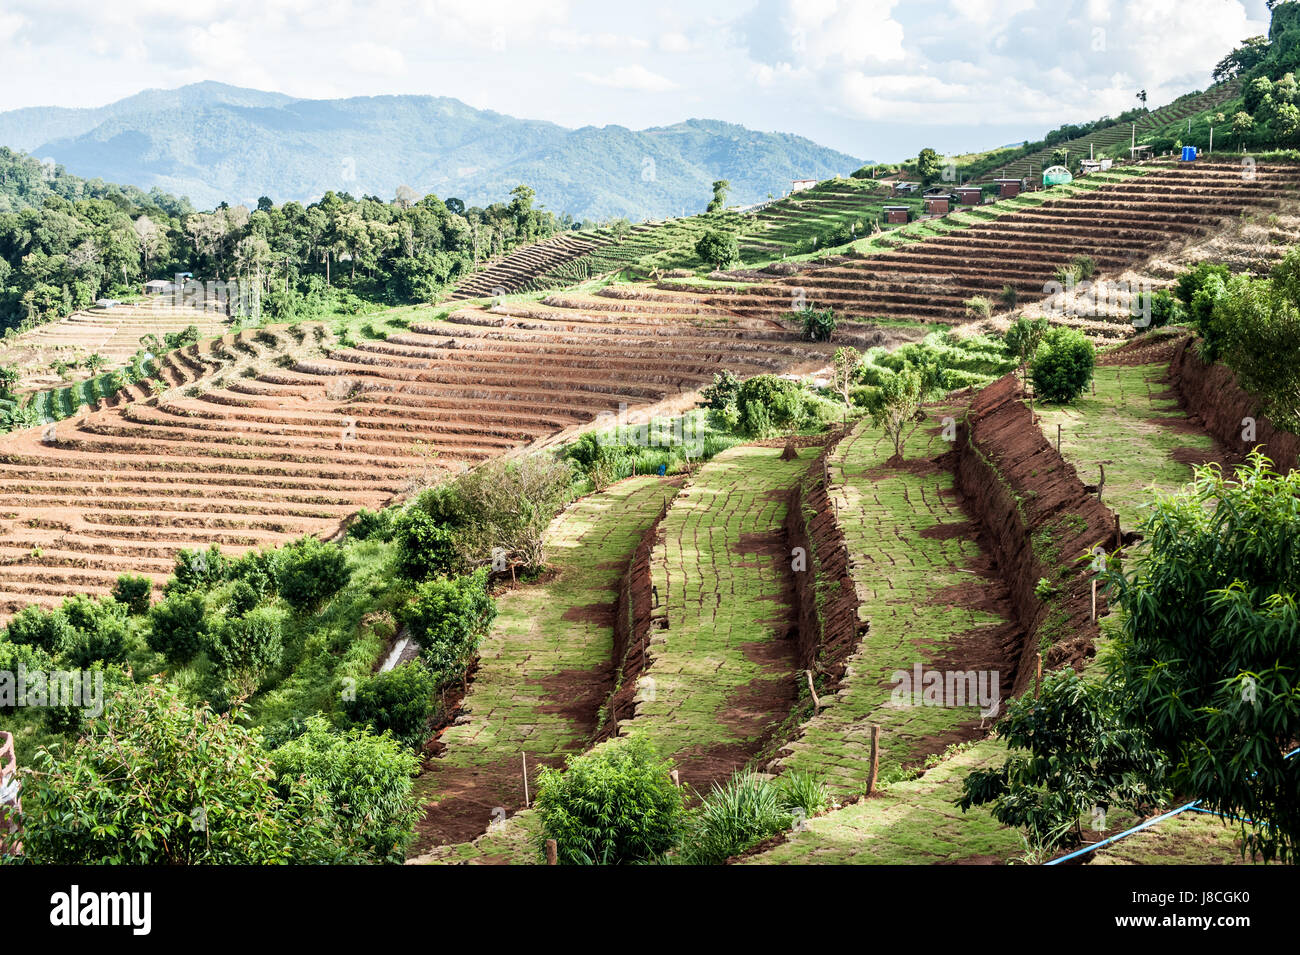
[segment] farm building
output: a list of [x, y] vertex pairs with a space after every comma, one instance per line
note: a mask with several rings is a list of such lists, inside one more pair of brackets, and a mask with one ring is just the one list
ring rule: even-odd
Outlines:
[[1110, 159], [1084, 159], [1080, 161], [1080, 174], [1085, 175], [1093, 172], [1109, 170], [1114, 162]]
[[982, 201], [982, 190], [976, 186], [967, 186], [965, 187], [958, 187], [955, 191], [958, 203], [964, 205], [979, 205]]
[[818, 184], [818, 179], [801, 179], [799, 180], [792, 180], [791, 194], [803, 191], [814, 187]]
[[946, 215], [950, 210], [954, 198], [950, 194], [946, 193], [927, 193], [924, 198], [925, 202], [926, 212], [933, 215]]
[[902, 223], [907, 223], [910, 219], [910, 208], [905, 205], [887, 205], [883, 207], [886, 216], [886, 222], [891, 224]]
[[1019, 195], [1024, 188], [1024, 180], [1020, 178], [997, 178], [992, 181], [998, 186], [1000, 198], [1010, 198]]
[[893, 189], [894, 195], [911, 194], [916, 192], [920, 188], [921, 184], [916, 182], [910, 182], [900, 181], [895, 183]]

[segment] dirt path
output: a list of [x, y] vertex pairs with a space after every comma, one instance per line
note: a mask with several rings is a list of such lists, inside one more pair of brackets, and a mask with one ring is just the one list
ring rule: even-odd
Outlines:
[[659, 478], [638, 476], [576, 502], [552, 523], [547, 535], [547, 555], [556, 572], [542, 583], [522, 586], [499, 599], [497, 620], [481, 648], [480, 663], [459, 717], [438, 739], [440, 754], [428, 760], [416, 789], [425, 806], [413, 854], [437, 845], [466, 842], [483, 833], [491, 823], [524, 807], [522, 755], [528, 758], [531, 793], [535, 791], [535, 767], [561, 765], [565, 756], [581, 750], [596, 727], [600, 708], [612, 688], [613, 611], [618, 583], [640, 536], [653, 521], [673, 488]]

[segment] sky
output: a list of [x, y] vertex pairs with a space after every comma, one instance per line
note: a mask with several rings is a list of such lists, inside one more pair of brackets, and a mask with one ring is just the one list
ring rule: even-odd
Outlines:
[[1145, 88], [1152, 108], [1208, 84], [1213, 64], [1243, 38], [1267, 32], [1265, 0], [659, 0], [653, 3], [610, 0], [431, 0], [421, 3], [350, 0], [0, 0], [0, 111], [26, 106], [99, 106], [140, 91], [211, 80], [309, 98], [408, 93], [453, 96], [475, 107], [573, 127], [614, 124], [639, 129], [694, 118], [720, 119], [763, 130], [800, 134], [861, 159], [888, 161], [912, 156], [925, 145], [952, 154], [1037, 138], [1057, 125], [1111, 115], [1137, 105], [1136, 92]]

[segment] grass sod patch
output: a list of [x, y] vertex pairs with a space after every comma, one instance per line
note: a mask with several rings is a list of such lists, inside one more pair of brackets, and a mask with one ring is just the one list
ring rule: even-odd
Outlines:
[[[948, 588], [982, 580], [966, 568], [981, 554], [978, 544], [967, 535], [938, 529], [967, 523], [953, 493], [953, 476], [936, 467], [927, 473], [883, 467], [894, 449], [882, 432], [863, 421], [828, 457], [833, 497], [852, 563], [851, 570], [860, 601], [859, 616], [869, 624], [837, 695], [829, 699], [830, 706], [808, 722], [782, 767], [807, 771], [821, 777], [832, 791], [843, 794], [863, 792], [869, 773], [870, 726], [881, 726], [880, 777], [898, 777], [903, 768], [944, 747], [936, 741], [950, 740], [963, 724], [980, 720], [979, 707], [897, 706], [891, 702], [893, 671], [930, 666], [977, 629], [1004, 625], [1008, 621], [993, 613], [960, 607], [941, 592]], [[912, 434], [903, 455], [910, 464], [935, 457], [948, 449], [934, 420]]]
[[[650, 665], [642, 682], [634, 717], [623, 721], [622, 731], [644, 734], [666, 755], [700, 754], [723, 747], [756, 748], [763, 735], [785, 714], [767, 714], [755, 697], [794, 695], [794, 673], [775, 664], [766, 666], [754, 656], [774, 649], [772, 642], [784, 639], [791, 622], [782, 530], [788, 492], [820, 449], [802, 448], [796, 460], [781, 461], [780, 448], [743, 446], [724, 451], [698, 471], [693, 482], [676, 497], [662, 525], [662, 537], [651, 559], [651, 578], [661, 603], [652, 616]], [[668, 629], [654, 629], [654, 617], [668, 619]], [[683, 776], [690, 778], [689, 765], [683, 765]]]
[[411, 864], [456, 865], [539, 865], [545, 862], [537, 846], [541, 838], [541, 818], [535, 810], [524, 810], [489, 828], [487, 832], [473, 841], [431, 848], [428, 853], [411, 860]]
[[498, 615], [480, 650], [480, 664], [463, 705], [470, 720], [448, 728], [441, 738], [447, 749], [438, 762], [451, 767], [486, 765], [527, 752], [530, 763], [537, 759], [555, 760], [582, 747], [592, 729], [557, 708], [556, 694], [544, 684], [546, 678], [573, 672], [594, 672], [611, 663], [614, 609], [619, 579], [641, 536], [674, 490], [659, 478], [642, 476], [626, 480], [574, 503], [549, 526], [546, 557], [557, 573], [544, 583], [522, 586], [498, 599]]
[[1075, 467], [1082, 482], [1097, 483], [1101, 463], [1105, 465], [1106, 479], [1101, 500], [1118, 514], [1125, 529], [1135, 529], [1146, 515], [1153, 488], [1165, 492], [1180, 488], [1192, 478], [1192, 467], [1173, 456], [1176, 451], [1211, 459], [1215, 448], [1209, 435], [1189, 428], [1186, 417], [1162, 380], [1169, 369], [1163, 364], [1133, 366], [1104, 366], [1097, 369], [1095, 380], [1096, 395], [1087, 392], [1070, 405], [1035, 405], [1035, 409], [1041, 416], [1040, 427], [1050, 442], [1055, 443], [1058, 423], [1062, 426], [1061, 455]]
[[920, 777], [891, 784], [874, 796], [809, 819], [804, 830], [790, 833], [786, 841], [745, 861], [749, 864], [929, 864], [964, 862], [1001, 863], [1019, 858], [1024, 851], [1017, 831], [1000, 826], [983, 807], [964, 813], [954, 804], [962, 793], [962, 782], [972, 769], [996, 767], [1005, 759], [1006, 748], [997, 741], [985, 740], [945, 759]]

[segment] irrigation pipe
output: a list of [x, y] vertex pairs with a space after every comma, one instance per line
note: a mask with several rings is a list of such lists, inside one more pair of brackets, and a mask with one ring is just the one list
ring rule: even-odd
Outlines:
[[[1236, 817], [1230, 817], [1220, 813], [1199, 807], [1202, 800], [1198, 799], [1146, 821], [1129, 829], [1091, 845], [1043, 863], [1049, 866], [1061, 864], [1069, 860], [1082, 856], [1144, 830], [1174, 816], [1190, 810], [1232, 819], [1236, 822]], [[1284, 755], [1283, 759], [1289, 759], [1300, 752], [1300, 746]]]

